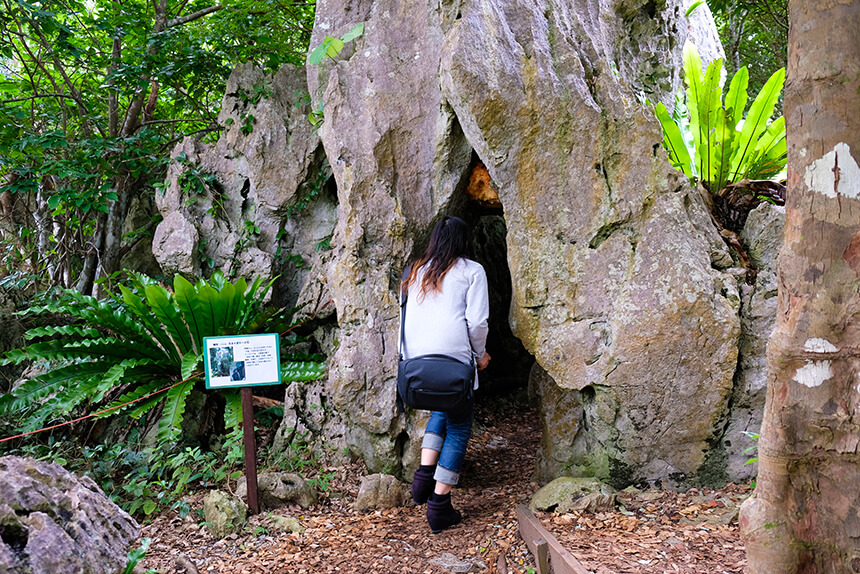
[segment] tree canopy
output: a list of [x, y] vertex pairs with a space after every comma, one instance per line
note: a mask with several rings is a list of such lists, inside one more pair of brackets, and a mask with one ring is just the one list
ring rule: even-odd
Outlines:
[[0, 0], [0, 237], [3, 241], [5, 266], [0, 275], [19, 273], [44, 285], [75, 286], [84, 293], [92, 291], [94, 280], [118, 271], [119, 257], [137, 236], [144, 236], [154, 225], [122, 238], [121, 227], [133, 198], [153, 191], [153, 185], [162, 179], [172, 146], [186, 136], [213, 138], [220, 128], [217, 117], [226, 79], [237, 63], [251, 61], [270, 72], [285, 63], [302, 64], [306, 56], [315, 4], [288, 0], [158, 0], [87, 1], [69, 0]]
[[763, 86], [774, 71], [787, 66], [788, 14], [788, 0], [709, 0], [708, 5], [714, 16], [726, 55], [726, 71], [734, 74], [745, 65], [749, 71], [750, 86], [756, 87], [750, 97], [755, 97], [758, 87]]

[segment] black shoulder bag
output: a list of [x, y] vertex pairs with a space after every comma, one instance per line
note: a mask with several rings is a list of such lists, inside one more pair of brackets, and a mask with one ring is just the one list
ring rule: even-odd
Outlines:
[[[400, 412], [405, 412], [404, 406], [415, 409], [448, 412], [457, 412], [464, 408], [472, 397], [476, 369], [474, 359], [468, 364], [444, 354], [430, 354], [403, 360], [403, 352], [405, 333], [405, 321], [408, 292], [401, 288], [401, 313], [399, 359], [397, 387], [397, 404]], [[403, 281], [409, 274], [408, 266], [403, 275]]]

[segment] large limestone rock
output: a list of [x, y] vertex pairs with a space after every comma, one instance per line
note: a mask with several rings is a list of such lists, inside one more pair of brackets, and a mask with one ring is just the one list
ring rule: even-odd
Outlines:
[[746, 464], [755, 455], [745, 450], [756, 445], [756, 440], [748, 435], [760, 433], [767, 387], [768, 369], [766, 354], [767, 343], [775, 324], [777, 308], [777, 257], [782, 245], [785, 217], [784, 208], [763, 204], [750, 214], [740, 237], [747, 247], [752, 263], [759, 271], [754, 286], [741, 282], [741, 323], [742, 331], [739, 343], [739, 360], [731, 402], [732, 407], [721, 445], [723, 455], [725, 474], [724, 478], [736, 481], [753, 479], [757, 473], [757, 464]]
[[395, 415], [395, 378], [399, 313], [396, 289], [404, 264], [440, 212], [457, 212], [459, 198], [455, 190], [467, 184], [472, 151], [440, 90], [438, 72], [445, 31], [453, 22], [452, 8], [429, 2], [406, 3], [361, 1], [349, 3], [319, 2], [311, 45], [322, 42], [324, 35], [341, 35], [363, 21], [365, 34], [341, 53], [336, 64], [328, 61], [308, 69], [308, 84], [315, 103], [324, 100], [325, 120], [320, 133], [338, 188], [338, 222], [332, 242], [334, 256], [326, 277], [337, 308], [339, 345], [330, 360], [329, 385], [334, 406], [345, 415], [346, 438], [351, 450], [366, 460], [371, 471], [399, 470], [404, 442], [415, 444], [417, 426]]
[[[679, 84], [680, 54], [687, 28], [681, 3], [615, 0], [569, 3], [539, 1], [466, 1], [453, 4], [374, 2], [320, 2], [312, 45], [364, 22], [364, 35], [332, 62], [308, 70], [311, 96], [323, 100], [326, 117], [321, 135], [338, 187], [338, 223], [332, 243], [335, 254], [327, 276], [337, 307], [340, 332], [329, 381], [335, 404], [347, 420], [347, 439], [374, 470], [400, 462], [405, 443], [415, 441], [413, 425], [394, 414], [394, 385], [397, 327], [396, 284], [402, 266], [442, 212], [468, 215], [462, 194], [474, 153], [488, 169], [504, 209], [512, 287], [511, 326], [553, 386], [583, 395], [581, 440], [598, 450], [556, 457], [548, 446], [542, 464], [548, 478], [570, 465], [595, 469], [597, 476], [647, 480], [695, 475], [722, 431], [738, 355], [740, 297], [735, 276], [724, 268], [729, 256], [709, 220], [697, 193], [666, 162], [659, 125], [638, 99], [669, 100]], [[551, 417], [545, 407], [544, 422], [547, 434], [571, 424], [565, 412]]]
[[[281, 276], [273, 296], [281, 304], [334, 300], [314, 336], [329, 359], [329, 380], [289, 386], [275, 449], [287, 451], [291, 443], [325, 436], [332, 452], [349, 452], [363, 458], [372, 472], [401, 472], [416, 465], [424, 414], [397, 415], [394, 404], [398, 325], [397, 286], [404, 263], [422, 247], [435, 220], [443, 213], [461, 215], [473, 226], [479, 260], [487, 266], [495, 315], [491, 318], [497, 385], [507, 385], [531, 372], [530, 387], [540, 403], [543, 434], [538, 476], [546, 481], [562, 473], [596, 476], [620, 488], [633, 481], [693, 482], [707, 476], [739, 479], [748, 476], [738, 438], [758, 425], [772, 285], [764, 272], [755, 291], [743, 286], [730, 255], [709, 220], [698, 192], [670, 167], [662, 149], [660, 128], [644, 101], [671, 103], [680, 84], [681, 48], [688, 37], [707, 58], [722, 56], [707, 7], [701, 6], [688, 21], [683, 0], [591, 0], [565, 4], [541, 0], [464, 0], [451, 3], [329, 0], [318, 3], [312, 46], [364, 23], [364, 33], [337, 56], [304, 71], [287, 66], [272, 77], [245, 65], [232, 74], [220, 118], [226, 129], [214, 146], [187, 139], [176, 148], [165, 192], [156, 199], [164, 219], [155, 234], [154, 251], [165, 272], [206, 273], [213, 267], [245, 275]], [[306, 86], [316, 109], [322, 102], [326, 117], [317, 136], [294, 95]], [[470, 200], [469, 182], [478, 171], [486, 193]], [[750, 222], [773, 239], [769, 224]]]
[[156, 195], [156, 204], [164, 219], [156, 230], [153, 242], [154, 255], [166, 273], [208, 274], [214, 268], [250, 279], [280, 277], [273, 296], [282, 304], [293, 304], [301, 299], [325, 300], [324, 283], [318, 280], [336, 218], [333, 193], [328, 186], [330, 171], [318, 138], [306, 117], [308, 108], [300, 105], [306, 86], [304, 70], [286, 64], [275, 75], [267, 75], [249, 63], [238, 67], [229, 78], [219, 120], [226, 128], [213, 146], [188, 137], [172, 151], [173, 158], [163, 192]]
[[121, 572], [125, 567], [129, 545], [139, 536], [139, 527], [133, 519], [108, 499], [97, 485], [86, 476], [79, 478], [56, 464], [12, 456], [0, 457], [0, 571], [12, 574], [54, 574], [64, 572], [74, 572], [84, 574], [112, 574]]

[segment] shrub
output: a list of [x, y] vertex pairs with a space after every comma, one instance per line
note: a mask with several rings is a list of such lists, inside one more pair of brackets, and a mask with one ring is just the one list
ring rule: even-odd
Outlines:
[[[37, 430], [50, 420], [65, 417], [75, 408], [84, 405], [91, 410], [103, 409], [97, 416], [106, 417], [124, 411], [135, 419], [159, 406], [158, 436], [159, 442], [173, 442], [178, 437], [188, 394], [201, 380], [203, 337], [265, 332], [290, 328], [298, 308], [265, 308], [264, 299], [272, 283], [264, 284], [258, 279], [249, 286], [243, 278], [231, 284], [217, 271], [208, 281], [201, 279], [195, 285], [177, 274], [171, 291], [142, 274], [134, 274], [129, 286], [119, 286], [120, 292], [102, 301], [67, 289], [58, 300], [27, 310], [25, 314], [44, 316], [58, 314], [71, 317], [73, 322], [67, 325], [38, 327], [27, 331], [25, 338], [35, 342], [21, 349], [10, 351], [0, 364], [17, 364], [27, 361], [47, 361], [50, 367], [45, 374], [32, 378], [0, 398], [0, 414], [19, 416], [23, 431]], [[314, 380], [323, 374], [324, 366], [319, 356], [291, 356], [282, 361], [283, 382]], [[225, 421], [227, 427], [237, 428], [241, 421], [241, 399], [238, 389], [221, 390], [226, 400]]]

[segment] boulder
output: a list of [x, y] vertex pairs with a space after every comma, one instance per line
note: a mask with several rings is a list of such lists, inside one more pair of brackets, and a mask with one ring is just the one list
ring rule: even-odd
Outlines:
[[[299, 475], [294, 473], [280, 472], [266, 472], [258, 475], [258, 500], [262, 509], [273, 509], [291, 503], [297, 504], [303, 508], [308, 508], [316, 504], [318, 500], [316, 489]], [[243, 499], [247, 497], [247, 486], [246, 477], [241, 477], [238, 482], [236, 495]]]
[[435, 565], [448, 572], [457, 573], [481, 572], [487, 570], [487, 565], [481, 560], [477, 558], [460, 558], [449, 552], [443, 552], [440, 556], [430, 559], [429, 563]]
[[407, 499], [406, 492], [403, 485], [394, 476], [387, 474], [375, 474], [362, 477], [359, 492], [354, 504], [356, 510], [363, 511], [374, 509], [393, 508], [403, 506]]
[[296, 533], [300, 534], [304, 532], [305, 529], [297, 518], [280, 515], [272, 515], [269, 520], [273, 528], [281, 532]]
[[200, 273], [200, 263], [198, 257], [199, 242], [200, 238], [196, 227], [181, 212], [172, 212], [165, 215], [163, 220], [156, 229], [152, 245], [153, 253], [164, 271], [171, 273], [181, 273], [191, 275], [196, 275]]
[[247, 517], [248, 508], [239, 498], [219, 490], [212, 490], [205, 496], [203, 509], [206, 525], [208, 530], [213, 537], [220, 539], [230, 534], [236, 533], [244, 527]]
[[129, 547], [139, 535], [139, 527], [135, 521], [105, 496], [101, 489], [88, 477], [77, 477], [57, 464], [12, 456], [0, 457], [0, 571], [12, 574], [54, 574], [62, 572], [75, 572], [85, 574], [110, 574], [122, 572], [125, 566]]
[[533, 497], [529, 508], [534, 511], [554, 511], [560, 513], [568, 513], [572, 511], [579, 511], [596, 512], [614, 509], [615, 499], [615, 489], [593, 478], [583, 478], [561, 477], [554, 480], [542, 488]]

